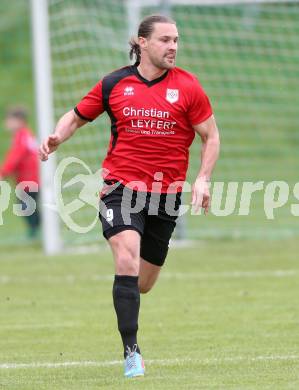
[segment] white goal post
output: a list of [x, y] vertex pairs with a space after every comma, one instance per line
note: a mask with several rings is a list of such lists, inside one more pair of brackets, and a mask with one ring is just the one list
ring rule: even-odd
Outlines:
[[[35, 85], [35, 95], [37, 119], [38, 133], [40, 141], [53, 132], [54, 120], [53, 109], [52, 78], [49, 31], [48, 8], [48, 0], [31, 0], [32, 29], [33, 45], [33, 57]], [[41, 188], [40, 188], [42, 211], [42, 239], [44, 252], [49, 255], [61, 252], [62, 243], [60, 235], [59, 217], [57, 213], [47, 206], [55, 204], [55, 192], [53, 179], [56, 167], [56, 160], [55, 155], [51, 155], [47, 164], [41, 164], [40, 175], [41, 173]]]

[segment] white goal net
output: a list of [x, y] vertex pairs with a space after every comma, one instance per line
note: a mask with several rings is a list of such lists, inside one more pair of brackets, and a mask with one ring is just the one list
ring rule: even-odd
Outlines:
[[[138, 18], [154, 12], [168, 12], [176, 20], [180, 35], [180, 43], [177, 65], [197, 74], [211, 99], [222, 137], [222, 153], [213, 180], [234, 181], [259, 181], [284, 180], [291, 184], [295, 182], [297, 177], [299, 137], [297, 128], [299, 99], [299, 3], [295, 1], [213, 1], [177, 0], [173, 1], [69, 0], [48, 0], [55, 120], [72, 108], [95, 83], [108, 72], [129, 63], [127, 43], [130, 35], [139, 23]], [[299, 234], [296, 220], [285, 207], [278, 212], [278, 218], [272, 221], [266, 219], [263, 210], [263, 196], [256, 195], [254, 208], [250, 216], [245, 218], [233, 213], [228, 217], [187, 217], [187, 236], [195, 238], [226, 237], [272, 237]], [[68, 156], [74, 156], [84, 161], [94, 173], [98, 170], [105, 155], [110, 134], [110, 125], [108, 117], [104, 115], [91, 124], [79, 130], [73, 138], [63, 145], [58, 154], [58, 162]], [[98, 240], [101, 235], [99, 225], [94, 226], [88, 234], [76, 234], [61, 223], [62, 238], [71, 243]], [[87, 203], [72, 216], [79, 225], [88, 226], [93, 219], [96, 209]], [[192, 147], [189, 180], [193, 179], [199, 166], [200, 143], [198, 139]], [[78, 182], [64, 189], [64, 199], [66, 203], [74, 201], [83, 186]], [[64, 179], [66, 183], [76, 173], [86, 173], [85, 168], [74, 163], [67, 168]]]

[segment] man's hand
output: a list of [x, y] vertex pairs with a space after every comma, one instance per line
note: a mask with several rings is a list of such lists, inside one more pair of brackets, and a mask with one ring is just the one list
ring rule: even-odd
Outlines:
[[46, 138], [40, 146], [39, 150], [39, 154], [41, 161], [45, 161], [48, 160], [48, 156], [55, 151], [62, 142], [61, 138], [56, 134], [52, 134]]
[[55, 133], [47, 137], [40, 146], [39, 151], [40, 160], [45, 161], [48, 159], [48, 155], [54, 152], [62, 142], [64, 142], [72, 136], [78, 128], [82, 126], [88, 122], [88, 120], [83, 120], [76, 114], [74, 110], [70, 110], [70, 111], [64, 114], [59, 120], [55, 128]]
[[192, 187], [192, 201], [191, 203], [196, 214], [198, 212], [200, 208], [204, 208], [205, 215], [207, 215], [210, 205], [210, 198], [209, 181], [204, 177], [198, 177]]

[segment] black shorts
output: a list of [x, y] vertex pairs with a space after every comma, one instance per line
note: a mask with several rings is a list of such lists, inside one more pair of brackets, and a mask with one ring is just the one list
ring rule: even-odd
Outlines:
[[173, 194], [160, 194], [145, 192], [138, 192], [130, 189], [117, 182], [106, 182], [104, 189], [101, 196], [100, 209], [99, 217], [102, 224], [104, 237], [108, 239], [118, 233], [125, 230], [135, 230], [141, 235], [141, 249], [140, 256], [145, 260], [155, 265], [160, 266], [164, 264], [168, 251], [169, 241], [176, 225], [181, 199], [181, 193]]

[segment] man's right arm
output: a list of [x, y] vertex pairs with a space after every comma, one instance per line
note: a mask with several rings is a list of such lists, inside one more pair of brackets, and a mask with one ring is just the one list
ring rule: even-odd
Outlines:
[[39, 151], [40, 159], [43, 161], [49, 160], [48, 159], [49, 154], [53, 153], [57, 149], [59, 145], [65, 141], [73, 135], [77, 129], [87, 123], [88, 121], [81, 118], [72, 110], [62, 116], [58, 122], [55, 129], [54, 133], [50, 135], [44, 140], [40, 146]]

